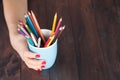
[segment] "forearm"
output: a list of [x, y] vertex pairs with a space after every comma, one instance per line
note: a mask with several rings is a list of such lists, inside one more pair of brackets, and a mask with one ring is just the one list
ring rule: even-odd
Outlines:
[[29, 68], [36, 70], [40, 70], [39, 71], [43, 69], [41, 68], [44, 68], [46, 63], [45, 60], [36, 60], [33, 58], [39, 58], [40, 56], [39, 54], [30, 52], [27, 47], [27, 43], [25, 38], [21, 35], [18, 33], [17, 28], [18, 20], [20, 20], [24, 21], [24, 15], [27, 11], [27, 0], [3, 0], [3, 3], [4, 7], [3, 5], [4, 11], [4, 13], [7, 24], [9, 32], [10, 38], [11, 43], [14, 49], [17, 51], [21, 58]]
[[[23, 46], [27, 44], [23, 44], [22, 43], [26, 42], [25, 41], [25, 39], [18, 33], [17, 28], [18, 20], [20, 20], [24, 21], [24, 15], [27, 11], [27, 0], [3, 0], [3, 4], [4, 12], [5, 17], [9, 32], [10, 38], [10, 39], [12, 46], [16, 49], [17, 48], [18, 52], [20, 50], [24, 50], [20, 48], [24, 48], [19, 46]], [[22, 44], [17, 44], [15, 43], [20, 43], [21, 41], [21, 43]]]

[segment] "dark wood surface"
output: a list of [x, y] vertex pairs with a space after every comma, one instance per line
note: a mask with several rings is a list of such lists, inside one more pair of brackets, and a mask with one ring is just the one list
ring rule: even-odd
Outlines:
[[13, 49], [10, 44], [7, 26], [4, 19], [2, 1], [0, 1], [0, 55], [0, 80], [120, 80], [120, 26], [120, 0], [38, 0], [32, 1], [34, 0], [28, 0], [29, 6], [29, 10], [33, 10], [37, 17], [40, 24], [42, 28], [46, 28], [51, 29], [52, 21], [52, 20], [55, 13], [57, 11], [59, 19], [61, 17], [63, 18], [63, 22], [66, 26], [66, 28], [59, 40], [58, 43], [58, 52], [57, 59], [54, 66], [51, 69], [42, 71], [43, 72], [38, 72], [27, 68], [26, 66], [20, 58], [18, 54]]

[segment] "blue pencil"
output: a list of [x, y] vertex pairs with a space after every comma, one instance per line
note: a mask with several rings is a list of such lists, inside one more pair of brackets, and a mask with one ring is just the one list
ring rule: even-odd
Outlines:
[[29, 43], [30, 44], [33, 46], [34, 46], [34, 42], [32, 40], [29, 36], [25, 36], [27, 40]]
[[28, 14], [26, 14], [25, 17], [27, 23], [30, 28], [37, 38], [39, 38], [39, 36], [31, 20]]

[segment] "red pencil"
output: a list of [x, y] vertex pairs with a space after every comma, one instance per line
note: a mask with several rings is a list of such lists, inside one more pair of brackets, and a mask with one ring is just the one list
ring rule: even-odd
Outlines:
[[44, 47], [48, 47], [52, 42], [54, 38], [55, 35], [53, 35], [49, 37], [44, 46]]
[[51, 39], [51, 37], [49, 37], [44, 46], [44, 47], [48, 47], [47, 46]]

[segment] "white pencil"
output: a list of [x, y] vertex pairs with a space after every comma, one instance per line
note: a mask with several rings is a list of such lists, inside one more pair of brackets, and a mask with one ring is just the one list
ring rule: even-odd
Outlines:
[[36, 39], [35, 35], [32, 33], [30, 33], [32, 39], [36, 47], [38, 45]]
[[38, 46], [37, 47], [39, 48], [41, 44], [41, 38], [39, 36], [38, 41]]

